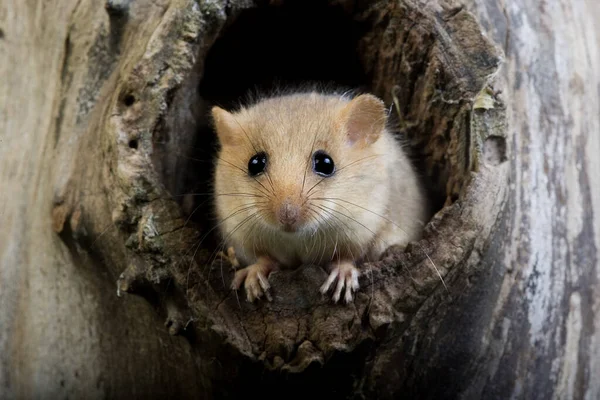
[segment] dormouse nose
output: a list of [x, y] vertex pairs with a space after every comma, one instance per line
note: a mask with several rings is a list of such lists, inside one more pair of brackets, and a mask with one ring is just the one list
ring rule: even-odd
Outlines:
[[281, 205], [278, 212], [278, 216], [279, 220], [283, 225], [290, 226], [294, 225], [298, 221], [300, 213], [300, 207], [288, 199], [286, 199]]

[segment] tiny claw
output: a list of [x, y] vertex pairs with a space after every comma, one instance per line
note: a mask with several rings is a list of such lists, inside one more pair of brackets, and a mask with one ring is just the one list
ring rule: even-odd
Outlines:
[[340, 298], [341, 292], [344, 286], [344, 280], [345, 280], [343, 276], [339, 276], [338, 279], [337, 285], [333, 296], [334, 303], [336, 303], [338, 302]]
[[248, 274], [249, 270], [246, 268], [236, 271], [234, 277], [232, 281], [231, 288], [234, 290], [238, 290], [243, 282], [244, 282]]
[[273, 300], [271, 295], [269, 291], [265, 291], [265, 295], [268, 301], [271, 302], [273, 301], [271, 300]]
[[233, 247], [229, 247], [227, 251], [227, 257], [229, 260], [233, 268], [237, 270], [240, 266], [240, 264], [236, 256], [235, 251]]
[[219, 251], [216, 255], [216, 256], [229, 262], [233, 270], [236, 271], [239, 269], [240, 265], [235, 253], [235, 251], [233, 247], [229, 247], [226, 254], [224, 251]]
[[264, 276], [262, 272], [258, 271], [257, 275], [260, 286], [264, 292], [265, 295], [268, 300], [268, 301], [272, 301], [272, 298], [269, 292], [270, 286], [269, 282], [268, 284], [268, 279]]
[[340, 299], [344, 289], [344, 300], [346, 304], [352, 302], [353, 298], [353, 291], [357, 291], [359, 287], [358, 279], [360, 272], [352, 263], [345, 262], [343, 263], [335, 264], [332, 268], [331, 272], [324, 284], [320, 287], [320, 292], [324, 294], [329, 290], [335, 280], [337, 279], [337, 284], [333, 294], [332, 299], [336, 304]]
[[360, 274], [358, 270], [353, 270], [352, 273], [352, 280], [351, 282], [353, 291], [357, 291], [359, 288], [359, 283], [358, 279], [359, 275]]
[[331, 285], [339, 275], [339, 270], [338, 268], [334, 268], [331, 272], [324, 284], [321, 286], [320, 290], [322, 294], [326, 294], [329, 289]]
[[246, 293], [247, 301], [252, 302], [255, 300], [262, 298], [263, 294], [269, 301], [273, 301], [269, 292], [270, 286], [268, 282], [268, 276], [272, 269], [272, 265], [267, 265], [259, 261], [259, 262], [239, 270], [235, 274], [231, 287], [237, 291], [243, 282]]
[[222, 251], [218, 251], [216, 254], [216, 257], [222, 258], [226, 259], [227, 258], [226, 254]]
[[346, 304], [352, 301], [352, 276], [348, 276], [347, 278], [346, 276], [345, 291], [345, 295], [344, 300]]

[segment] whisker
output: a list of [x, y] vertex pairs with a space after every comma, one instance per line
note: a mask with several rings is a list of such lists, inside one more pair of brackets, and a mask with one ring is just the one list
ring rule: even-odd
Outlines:
[[[406, 234], [408, 233], [401, 227], [393, 221], [385, 217], [366, 208], [346, 200], [337, 198], [316, 198], [313, 200], [322, 200], [329, 201], [335, 204], [341, 205], [331, 200], [341, 201], [362, 209], [375, 215], [389, 222]], [[439, 270], [433, 261], [427, 253], [421, 244], [417, 241], [418, 242], [413, 242], [418, 246], [419, 246], [430, 262], [437, 274], [446, 290], [448, 290], [447, 286]]]
[[371, 213], [391, 223], [406, 234], [407, 234], [407, 232], [393, 221], [386, 217], [372, 211], [364, 207], [346, 200], [338, 198], [314, 198], [314, 200], [323, 200], [332, 202], [336, 205], [335, 201], [341, 201]]
[[[217, 158], [217, 159], [229, 165], [234, 168], [238, 169], [240, 171], [245, 175], [247, 175], [247, 171], [243, 168], [236, 165], [222, 158], [218, 157]], [[259, 190], [262, 194], [268, 197], [268, 194], [274, 195], [273, 190], [270, 191], [255, 177], [252, 178], [267, 192], [263, 193], [263, 192]]]
[[[235, 226], [228, 234], [225, 238], [223, 238], [217, 248], [221, 247], [222, 251], [224, 247], [231, 236], [246, 223], [250, 220], [251, 217], [260, 217], [263, 210], [259, 208], [256, 212], [247, 217]], [[212, 259], [212, 254], [211, 257]]]
[[318, 130], [315, 130], [315, 135], [313, 139], [313, 142], [311, 146], [311, 150], [307, 160], [306, 166], [304, 172], [303, 182], [302, 184], [301, 193], [303, 193], [305, 185], [306, 176], [312, 155], [314, 151], [314, 148], [318, 134]]
[[[217, 249], [224, 251], [225, 246], [226, 246], [229, 239], [234, 233], [246, 223], [251, 222], [251, 224], [247, 229], [250, 233], [253, 228], [260, 220], [260, 218], [254, 218], [253, 220], [249, 219], [243, 221], [234, 228], [227, 237], [222, 240], [222, 245], [217, 246]], [[220, 267], [222, 282], [225, 288], [227, 286], [225, 283], [222, 265], [222, 261]], [[252, 214], [251, 217], [259, 216], [262, 210], [258, 209], [256, 213]], [[212, 253], [209, 259], [213, 257]], [[244, 240], [249, 236], [249, 233]], [[244, 241], [241, 245], [243, 246]], [[210, 276], [210, 271], [209, 274]]]
[[271, 188], [271, 193], [274, 193], [275, 189], [272, 180], [268, 171], [265, 171], [265, 177], [266, 177], [269, 184]]
[[237, 208], [229, 215], [214, 226], [207, 232], [206, 232], [198, 242], [198, 243], [194, 245], [184, 254], [182, 259], [185, 258], [192, 249], [195, 248], [192, 258], [191, 258], [187, 276], [187, 285], [189, 288], [189, 275], [195, 256], [201, 245], [211, 232], [215, 230], [229, 219], [237, 215], [242, 212], [243, 212], [256, 206], [259, 202], [248, 204]]
[[[310, 253], [312, 253], [313, 250], [316, 245], [317, 241], [316, 239], [320, 239], [317, 237], [318, 238], [314, 238], [314, 234], [311, 238], [312, 244], [312, 246], [309, 252]], [[318, 219], [319, 214], [314, 210], [309, 207], [308, 210], [309, 212], [313, 212], [315, 215], [315, 219]], [[319, 235], [321, 231], [317, 230], [315, 232], [316, 235]], [[307, 248], [306, 250], [308, 250]]]
[[[212, 160], [208, 157], [205, 159], [196, 158], [191, 156], [185, 155], [183, 152], [177, 151], [173, 149], [170, 149], [166, 152], [175, 154], [179, 157], [187, 159], [201, 163], [211, 163], [212, 165]], [[152, 141], [155, 144], [164, 145], [168, 143], [166, 142]], [[196, 147], [190, 147], [190, 149], [197, 150], [205, 150], [204, 148]]]
[[[317, 205], [317, 207], [331, 211], [335, 212], [351, 220], [360, 225], [366, 229], [370, 232], [377, 238], [378, 235], [369, 228], [354, 218], [351, 217], [338, 210], [322, 205]], [[383, 243], [387, 245], [387, 243], [381, 239], [379, 238]]]
[[[224, 239], [222, 239], [220, 243], [210, 255], [208, 264], [210, 265], [214, 262], [214, 258], [219, 251], [223, 251], [230, 237], [239, 229], [246, 223], [257, 216], [259, 213], [258, 211], [245, 218], [239, 223], [236, 226]], [[207, 277], [207, 284], [210, 280], [210, 274], [211, 268]], [[224, 284], [224, 278], [222, 278], [223, 282]], [[221, 269], [221, 275], [222, 273], [222, 267]]]
[[[372, 158], [382, 156], [378, 154], [375, 155], [367, 156], [353, 162], [342, 167], [338, 169], [337, 168], [337, 172], [344, 170], [344, 169], [353, 165], [361, 161]], [[313, 189], [319, 185], [321, 183], [328, 178], [323, 178], [320, 180], [310, 188], [306, 194], [307, 197], [309, 197]], [[304, 183], [303, 181], [303, 185], [302, 190], [304, 187]]]
[[[322, 210], [329, 213], [329, 215], [337, 220], [343, 224], [346, 228], [346, 230], [341, 230], [345, 237], [348, 242], [351, 242], [352, 240], [346, 231], [353, 234], [357, 241], [359, 241], [358, 234], [344, 221], [339, 217], [330, 211], [337, 211], [326, 206], [322, 206]], [[346, 246], [346, 251], [347, 249], [353, 261], [356, 260], [352, 252], [352, 248], [350, 246]], [[347, 218], [349, 217], [342, 213], [338, 212]], [[335, 226], [336, 230], [340, 231], [339, 227]], [[352, 219], [354, 218], [349, 218]]]
[[269, 197], [269, 193], [271, 196], [275, 196], [274, 189], [270, 190], [259, 181], [257, 177], [252, 177], [256, 183], [258, 183], [266, 192], [266, 193], [262, 191], [259, 188], [259, 192], [266, 196], [264, 197]]
[[188, 223], [192, 217], [199, 208], [205, 204], [205, 202], [202, 202], [196, 207], [195, 208], [189, 215], [183, 225], [183, 227], [186, 227]]
[[[209, 265], [214, 261], [213, 259], [218, 253], [219, 250], [223, 251], [225, 246], [226, 246], [228, 241], [234, 233], [242, 227], [246, 223], [252, 219], [260, 216], [260, 209], [254, 213], [246, 217], [240, 222], [230, 231], [226, 237], [222, 239], [219, 245], [217, 245], [215, 250], [211, 254], [209, 258]], [[210, 277], [210, 271], [209, 274]]]
[[[231, 114], [234, 120], [246, 137], [248, 141], [252, 147], [256, 155], [260, 152], [259, 150], [251, 139], [248, 133], [234, 116]], [[272, 189], [271, 194], [274, 195], [274, 187], [268, 171], [265, 171], [265, 175]], [[256, 181], [264, 187], [259, 181], [255, 178], [255, 182]], [[265, 190], [267, 190], [266, 188], [265, 186]], [[264, 144], [263, 147], [265, 147]]]
[[[234, 209], [227, 217], [222, 220], [211, 229], [207, 232], [202, 240], [206, 239], [206, 236], [225, 222], [232, 217], [246, 210], [259, 205], [267, 203], [266, 201], [259, 201], [251, 203], [245, 204]], [[190, 215], [186, 221], [185, 226], [193, 214], [200, 206], [198, 206]]]
[[321, 179], [309, 189], [306, 195], [308, 197], [313, 189], [325, 180], [327, 178], [323, 178]]
[[239, 170], [243, 173], [246, 174], [247, 172], [244, 168], [240, 167], [237, 165], [222, 158], [218, 157], [217, 158], [217, 159], [229, 165], [230, 166]]
[[[189, 222], [195, 213], [210, 200], [214, 197], [210, 197], [198, 204], [194, 209], [188, 216], [183, 226], [186, 227]], [[257, 195], [248, 194], [243, 196], [238, 196], [241, 197], [253, 197], [264, 198], [263, 196]], [[228, 194], [222, 194], [225, 195], [230, 195]]]
[[[321, 265], [324, 254], [327, 247], [327, 241], [329, 240], [328, 231], [323, 229], [324, 230], [319, 230], [317, 231], [318, 235], [323, 234], [324, 236], [323, 240], [320, 240], [320, 237], [317, 237], [319, 244], [323, 243], [322, 244], [322, 247], [321, 256], [319, 259], [318, 265]], [[321, 224], [324, 222], [325, 223], [331, 228], [335, 231], [336, 231], [335, 227], [332, 224], [332, 223], [325, 218], [319, 215], [315, 210], [312, 211], [318, 216], [320, 216], [322, 221]], [[318, 241], [313, 239], [313, 243]], [[331, 255], [334, 256], [335, 252]], [[314, 249], [314, 244], [313, 247]]]
[[176, 195], [172, 195], [172, 197], [196, 196], [229, 196], [250, 197], [264, 197], [259, 195], [251, 193], [240, 192], [224, 193], [214, 193], [210, 192], [202, 193], [195, 193], [191, 192], [193, 193], [185, 193]]
[[427, 253], [420, 244], [417, 243], [428, 259], [434, 268], [443, 285], [448, 292], [448, 289], [442, 276], [441, 275], [441, 274], [437, 267], [433, 261]]
[[[353, 233], [356, 237], [358, 240], [358, 236], [354, 230], [344, 221], [336, 215], [331, 212], [332, 211], [337, 211], [320, 205], [315, 205], [318, 207], [323, 211], [327, 213], [333, 218], [334, 218], [344, 225], [347, 229], [347, 231]], [[351, 241], [351, 239], [347, 233], [343, 230], [339, 229], [339, 226], [334, 225], [332, 226], [335, 231], [339, 231], [341, 230], [344, 234], [347, 240], [347, 241]], [[354, 260], [355, 258], [350, 247], [346, 248], [350, 254], [352, 259]], [[343, 213], [340, 214], [344, 215]]]
[[337, 172], [341, 171], [361, 161], [376, 157], [380, 157], [382, 155], [378, 154], [374, 154], [376, 155], [372, 155], [361, 158], [350, 163], [338, 169], [337, 168]]
[[94, 240], [90, 245], [89, 247], [91, 250], [98, 241], [110, 228], [115, 226], [114, 223], [111, 222]]
[[352, 216], [353, 214], [348, 208], [341, 204], [337, 203], [336, 202], [331, 200], [327, 198], [311, 198], [311, 200], [321, 200], [330, 202], [337, 205], [337, 206], [341, 207], [345, 210], [348, 211]]

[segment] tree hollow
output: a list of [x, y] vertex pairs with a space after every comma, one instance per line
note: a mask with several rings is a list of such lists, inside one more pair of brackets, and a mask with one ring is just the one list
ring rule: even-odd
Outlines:
[[[121, 68], [121, 77], [90, 130], [100, 129], [107, 168], [98, 178], [108, 187], [116, 187], [109, 200], [112, 218], [118, 228], [127, 267], [118, 280], [119, 291], [142, 294], [165, 314], [170, 332], [187, 336], [201, 359], [227, 359], [227, 363], [209, 369], [206, 387], [234, 376], [244, 384], [229, 386], [223, 396], [249, 391], [250, 381], [267, 382], [274, 394], [278, 385], [297, 383], [299, 392], [311, 392], [306, 383], [329, 382], [329, 390], [347, 393], [353, 376], [372, 370], [371, 381], [362, 383], [367, 392], [394, 360], [377, 356], [377, 348], [394, 336], [411, 334], [413, 317], [426, 303], [442, 299], [455, 274], [466, 273], [458, 268], [482, 249], [502, 207], [506, 179], [505, 108], [490, 85], [501, 63], [501, 52], [485, 37], [471, 13], [451, 2], [399, 1], [265, 2], [173, 1], [142, 52], [138, 51]], [[213, 104], [232, 107], [249, 91], [316, 82], [332, 87], [356, 88], [374, 93], [388, 103], [396, 130], [409, 143], [415, 161], [427, 182], [438, 211], [426, 227], [423, 239], [403, 249], [390, 249], [379, 262], [362, 264], [361, 289], [352, 305], [333, 305], [317, 291], [327, 274], [320, 267], [308, 266], [272, 274], [273, 303], [247, 304], [228, 289], [233, 273], [225, 262], [213, 262], [218, 238], [213, 237], [209, 196], [184, 196], [188, 193], [208, 193], [215, 143], [207, 113]]]

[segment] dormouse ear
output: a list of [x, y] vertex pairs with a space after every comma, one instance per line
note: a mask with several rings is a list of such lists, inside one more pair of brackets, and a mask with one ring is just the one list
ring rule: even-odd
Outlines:
[[219, 141], [222, 146], [235, 146], [241, 142], [240, 134], [242, 134], [240, 125], [237, 122], [234, 116], [229, 112], [215, 105], [211, 110], [211, 112], [215, 128]]
[[368, 94], [363, 94], [350, 101], [342, 110], [340, 114], [340, 120], [351, 144], [359, 144], [365, 146], [374, 143], [380, 136], [385, 127], [387, 118], [384, 102], [372, 95]]

